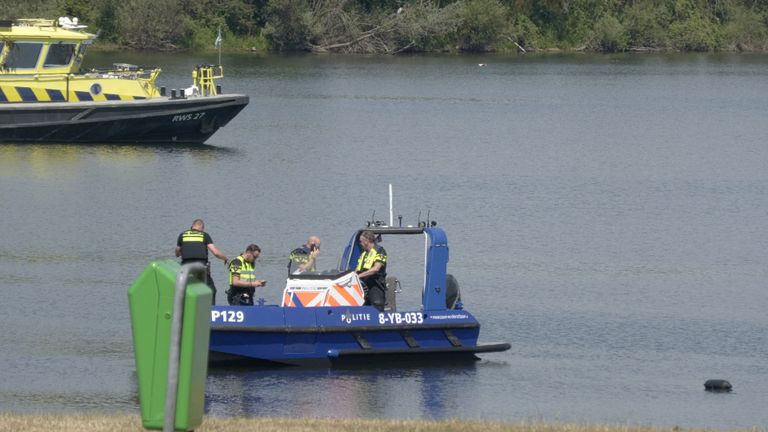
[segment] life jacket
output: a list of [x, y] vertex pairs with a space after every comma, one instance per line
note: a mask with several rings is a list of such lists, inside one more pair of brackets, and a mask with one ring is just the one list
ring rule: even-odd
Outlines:
[[[233, 276], [235, 273], [239, 274], [240, 281], [251, 282], [256, 280], [255, 270], [252, 263], [247, 262], [242, 256], [238, 256], [230, 263], [229, 268], [229, 284], [231, 288], [236, 288], [232, 286], [233, 280]], [[233, 268], [232, 264], [236, 261], [240, 261], [240, 265], [238, 269]]]
[[[289, 256], [288, 269], [289, 275], [296, 271], [300, 266], [306, 264], [310, 259], [312, 251], [305, 245], [295, 249], [291, 252]], [[316, 271], [314, 264], [311, 267], [305, 270], [312, 272]]]
[[386, 273], [386, 268], [387, 258], [386, 251], [380, 246], [375, 246], [369, 251], [364, 251], [359, 257], [356, 271], [363, 271], [371, 269], [378, 260], [383, 263], [379, 273]]

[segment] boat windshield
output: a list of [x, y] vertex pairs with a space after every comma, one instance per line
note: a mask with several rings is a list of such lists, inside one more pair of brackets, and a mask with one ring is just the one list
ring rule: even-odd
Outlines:
[[49, 46], [48, 53], [45, 60], [44, 67], [55, 67], [68, 66], [71, 62], [73, 56], [75, 52], [76, 44], [63, 42], [58, 42]]
[[36, 67], [42, 48], [42, 43], [26, 42], [16, 42], [9, 46], [10, 50], [6, 58], [5, 64], [8, 68], [23, 69], [32, 69]]

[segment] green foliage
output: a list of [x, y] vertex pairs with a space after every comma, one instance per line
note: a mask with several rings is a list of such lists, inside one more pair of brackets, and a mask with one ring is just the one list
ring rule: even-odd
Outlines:
[[703, 11], [697, 5], [695, 0], [674, 0], [672, 7], [674, 19], [678, 22], [683, 22], [693, 18], [695, 19], [701, 15]]
[[617, 18], [606, 14], [595, 24], [593, 38], [591, 44], [594, 49], [603, 51], [614, 52], [627, 50], [629, 38], [627, 31]]
[[183, 14], [178, 2], [174, 0], [123, 0], [118, 7], [117, 14], [118, 27], [121, 35], [120, 41], [129, 47], [141, 49], [170, 49], [182, 46], [183, 38], [189, 27], [189, 18]]
[[527, 49], [536, 49], [544, 47], [544, 38], [538, 26], [526, 15], [519, 14], [516, 17], [510, 31], [511, 35], [510, 38], [519, 45]]
[[492, 51], [503, 35], [508, 33], [507, 9], [497, 0], [465, 0], [459, 7], [457, 14], [459, 24], [457, 32], [457, 41], [460, 48], [465, 51]]
[[119, 39], [118, 12], [118, 0], [104, 0], [101, 4], [98, 15], [94, 23], [97, 29], [100, 33], [100, 39], [111, 42], [117, 42]]
[[718, 29], [714, 24], [698, 14], [688, 14], [688, 18], [682, 21], [673, 22], [669, 28], [670, 42], [672, 47], [679, 50], [688, 51], [710, 51], [718, 48], [719, 37], [719, 33]]
[[182, 11], [187, 15], [200, 27], [215, 31], [219, 28], [226, 29], [238, 34], [250, 34], [258, 30], [253, 19], [258, 8], [248, 0], [183, 0], [180, 2]]
[[63, 15], [59, 6], [54, 0], [27, 0], [23, 1], [9, 0], [2, 0], [0, 3], [0, 18], [5, 19], [36, 18], [46, 18], [51, 19]]
[[515, 43], [527, 49], [558, 47], [619, 52], [633, 47], [703, 51], [716, 50], [768, 50], [768, 0], [14, 0], [0, 0], [0, 18], [56, 18], [60, 16], [77, 16], [92, 32], [99, 31], [99, 39], [132, 48], [169, 49], [179, 48], [212, 49], [217, 30], [221, 29], [228, 49], [267, 50], [302, 50], [365, 53], [398, 53], [408, 51], [489, 51], [512, 48]]
[[265, 35], [270, 44], [274, 49], [281, 50], [302, 50], [307, 49], [308, 41], [311, 33], [309, 19], [310, 11], [306, 2], [299, 0], [271, 0], [266, 9], [266, 13], [267, 19], [265, 29]]
[[736, 6], [728, 13], [729, 21], [724, 25], [723, 32], [723, 38], [724, 44], [730, 49], [745, 51], [766, 50], [768, 47], [768, 29], [766, 26], [766, 14], [741, 6]]
[[79, 21], [91, 25], [97, 22], [101, 11], [100, 10], [104, 2], [105, 1], [75, 0], [58, 0], [58, 11], [61, 16], [78, 17]]
[[414, 2], [404, 6], [400, 13], [393, 17], [393, 26], [390, 38], [391, 44], [399, 50], [416, 51], [451, 51], [455, 45], [455, 35], [459, 25], [457, 14], [458, 8], [456, 4], [441, 8], [437, 4], [430, 2]]
[[638, 2], [626, 11], [623, 21], [623, 25], [627, 31], [628, 37], [628, 45], [632, 47], [659, 48], [664, 48], [669, 46], [667, 29], [671, 21], [671, 13], [670, 9], [663, 5], [657, 6], [651, 3], [642, 3]]

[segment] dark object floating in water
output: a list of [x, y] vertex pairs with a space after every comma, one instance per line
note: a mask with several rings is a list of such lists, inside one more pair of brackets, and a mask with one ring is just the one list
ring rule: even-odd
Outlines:
[[710, 379], [705, 382], [704, 385], [706, 391], [719, 392], [729, 392], [732, 390], [732, 386], [727, 380], [719, 379]]

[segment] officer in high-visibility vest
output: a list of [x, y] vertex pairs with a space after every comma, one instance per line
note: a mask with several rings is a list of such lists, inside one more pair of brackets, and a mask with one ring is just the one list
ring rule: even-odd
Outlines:
[[320, 251], [321, 239], [315, 235], [309, 237], [305, 244], [293, 250], [289, 255], [288, 272], [289, 274], [300, 274], [308, 271], [312, 272], [316, 270], [315, 266], [317, 257]]
[[255, 244], [250, 244], [241, 255], [232, 260], [229, 264], [229, 284], [230, 288], [226, 291], [229, 305], [253, 305], [253, 299], [255, 288], [266, 286], [266, 280], [257, 280], [254, 267], [254, 261], [260, 256], [261, 250], [259, 246]]
[[215, 256], [223, 261], [226, 265], [228, 260], [226, 256], [215, 246], [210, 235], [204, 231], [204, 223], [202, 219], [194, 220], [190, 229], [183, 232], [178, 236], [175, 252], [176, 256], [181, 258], [181, 263], [200, 262], [206, 265], [207, 271], [207, 285], [212, 289], [213, 293], [212, 301], [215, 305], [216, 289], [215, 284], [210, 274], [210, 264], [208, 258], [209, 251]]
[[387, 255], [384, 248], [376, 244], [376, 235], [371, 231], [367, 230], [362, 232], [359, 237], [359, 243], [363, 251], [359, 257], [356, 270], [359, 277], [364, 286], [365, 294], [365, 305], [372, 305], [381, 311], [383, 311], [386, 299], [386, 273]]

